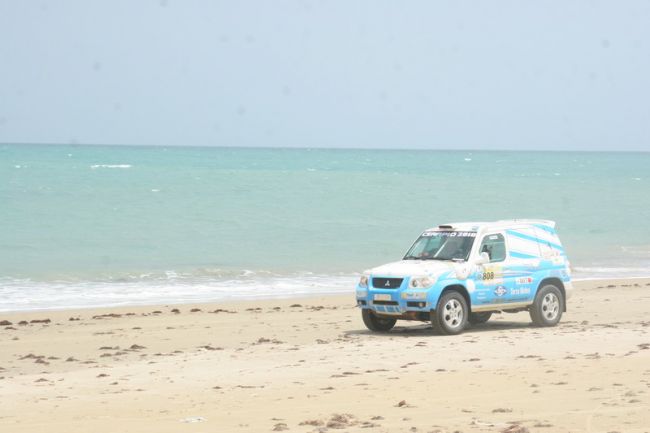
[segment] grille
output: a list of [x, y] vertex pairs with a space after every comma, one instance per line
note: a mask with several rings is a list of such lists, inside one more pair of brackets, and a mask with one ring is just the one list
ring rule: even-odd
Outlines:
[[372, 283], [374, 288], [393, 289], [399, 288], [402, 284], [403, 278], [373, 278]]
[[396, 301], [373, 301], [373, 304], [376, 305], [398, 305], [398, 302]]

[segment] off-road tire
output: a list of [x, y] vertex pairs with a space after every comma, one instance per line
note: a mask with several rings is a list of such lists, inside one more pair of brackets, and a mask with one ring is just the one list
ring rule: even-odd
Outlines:
[[435, 333], [442, 335], [453, 335], [461, 333], [467, 325], [469, 310], [466, 300], [459, 292], [453, 290], [445, 293], [439, 299], [436, 309], [430, 313], [432, 326]]
[[555, 326], [561, 319], [565, 301], [559, 288], [552, 284], [547, 284], [540, 288], [537, 292], [534, 302], [529, 310], [530, 316], [534, 325], [542, 327], [548, 327]]
[[387, 332], [391, 330], [395, 325], [397, 320], [393, 318], [377, 316], [372, 310], [368, 309], [362, 309], [362, 318], [365, 325], [369, 330], [376, 332]]
[[493, 313], [491, 312], [478, 312], [476, 313], [470, 313], [468, 320], [470, 324], [474, 325], [486, 323], [489, 320]]

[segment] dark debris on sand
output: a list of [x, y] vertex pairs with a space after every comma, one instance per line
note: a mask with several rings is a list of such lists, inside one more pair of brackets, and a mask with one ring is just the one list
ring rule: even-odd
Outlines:
[[221, 347], [214, 347], [210, 345], [201, 345], [203, 346], [198, 346], [199, 349], [202, 349], [210, 351], [214, 351], [223, 350], [223, 348]]
[[260, 337], [256, 342], [250, 343], [253, 345], [258, 345], [267, 343], [276, 344], [284, 344], [284, 342], [276, 339], [269, 339], [264, 337]]
[[232, 314], [236, 314], [236, 311], [229, 310], [218, 308], [214, 310], [209, 312], [210, 313], [223, 313]]
[[350, 414], [333, 414], [327, 422], [326, 427], [334, 429], [344, 429], [344, 428], [356, 425], [358, 422], [354, 416]]
[[518, 424], [513, 424], [501, 430], [500, 433], [530, 433], [529, 429], [524, 426], [522, 426]]
[[109, 314], [105, 314], [97, 315], [92, 316], [93, 319], [97, 319], [114, 318], [118, 318], [122, 317], [122, 314], [110, 313]]

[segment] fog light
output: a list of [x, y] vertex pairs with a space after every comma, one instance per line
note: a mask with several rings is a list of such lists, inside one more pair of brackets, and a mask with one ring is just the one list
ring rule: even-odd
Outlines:
[[425, 303], [427, 302], [407, 302], [407, 307], [416, 308], [425, 308], [427, 304]]

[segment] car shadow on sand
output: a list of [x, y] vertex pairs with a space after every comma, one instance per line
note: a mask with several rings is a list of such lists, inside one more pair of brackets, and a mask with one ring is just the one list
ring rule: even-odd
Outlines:
[[[396, 336], [409, 337], [438, 336], [443, 337], [449, 336], [436, 334], [429, 323], [423, 322], [416, 324], [412, 324], [404, 326], [397, 325], [391, 330], [387, 332], [376, 332], [363, 328], [347, 331], [343, 334], [348, 335], [370, 335], [384, 337], [398, 337]], [[496, 321], [473, 325], [468, 325], [461, 334], [451, 336], [473, 335], [493, 332], [532, 329], [536, 328], [531, 322], [511, 321]]]

